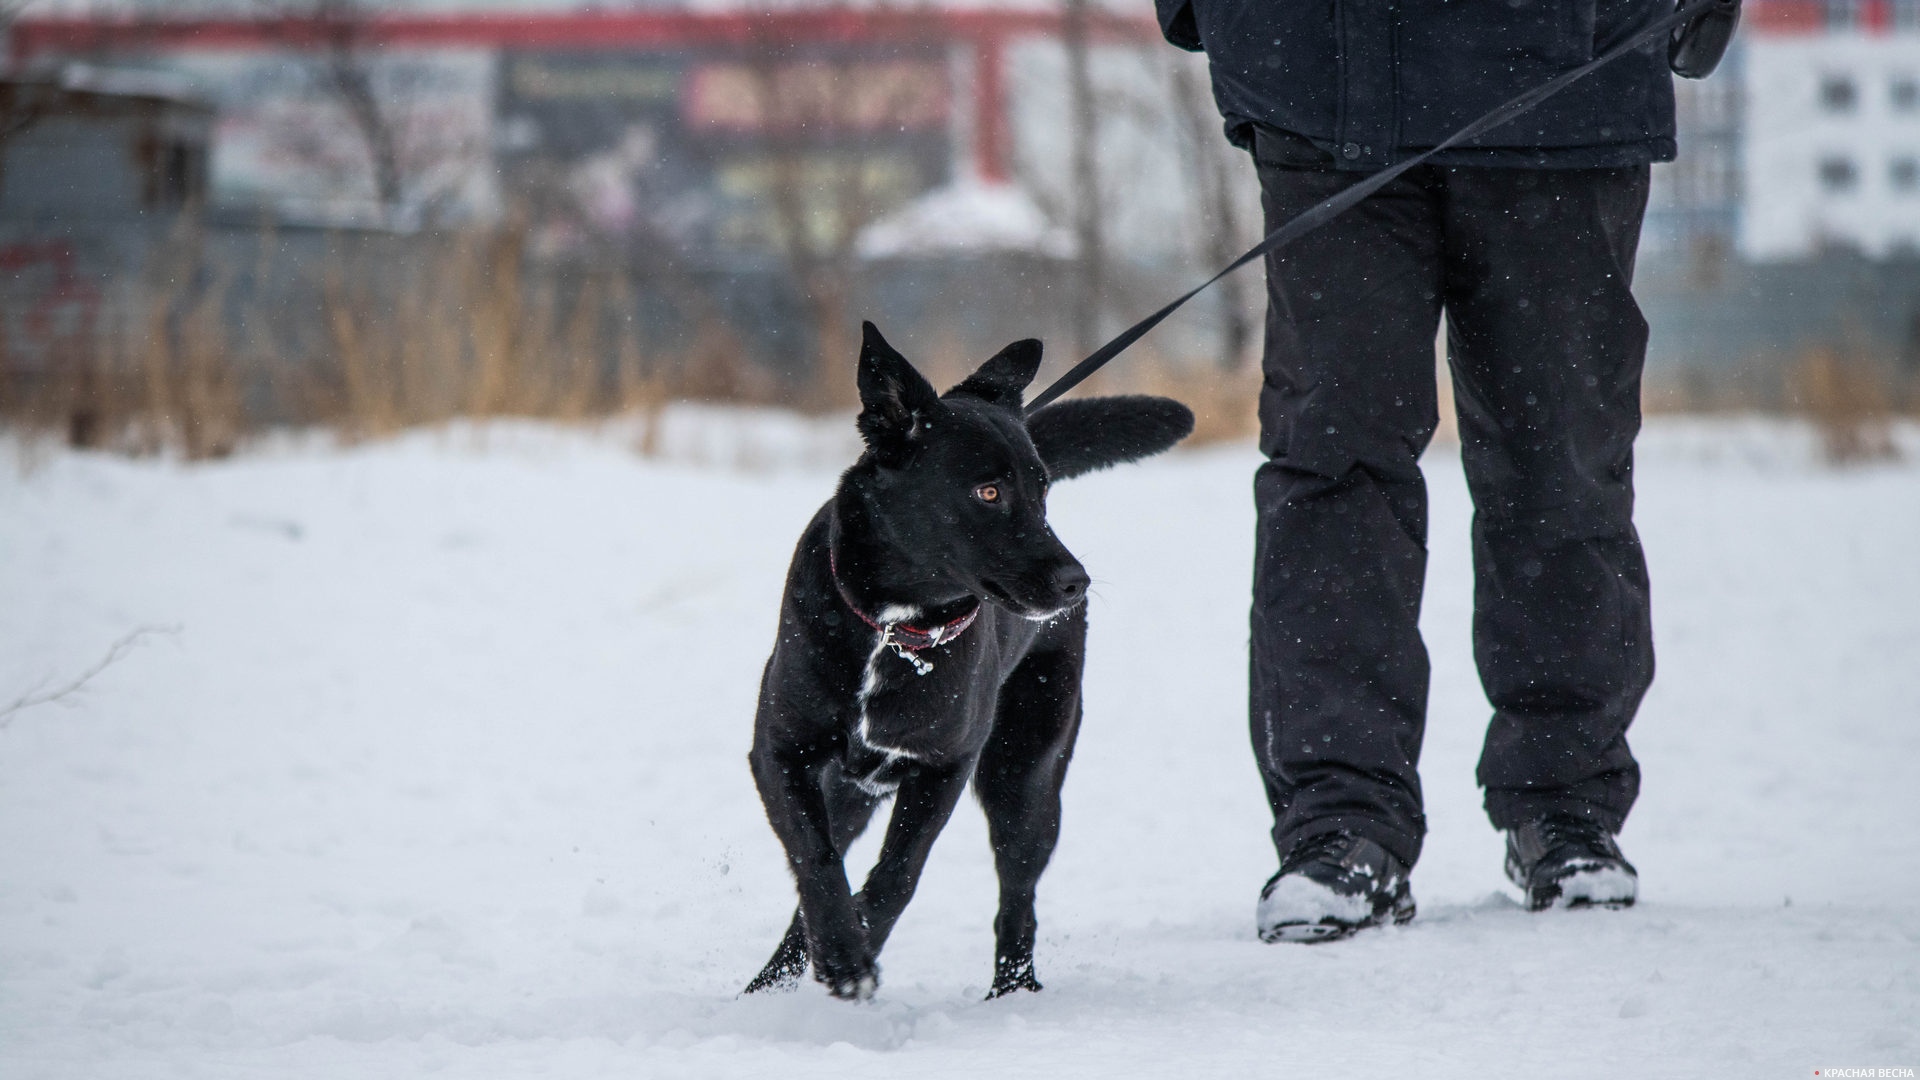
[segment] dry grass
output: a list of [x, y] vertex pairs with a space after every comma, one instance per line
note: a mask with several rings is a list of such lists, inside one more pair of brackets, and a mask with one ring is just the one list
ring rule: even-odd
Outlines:
[[1258, 404], [1261, 381], [1258, 371], [1248, 368], [1225, 369], [1173, 364], [1149, 355], [1124, 389], [1167, 396], [1186, 404], [1195, 415], [1195, 430], [1182, 445], [1193, 446], [1218, 443], [1251, 441], [1259, 433]]
[[[217, 279], [211, 286], [164, 299], [137, 283], [125, 289], [116, 304], [104, 305], [94, 319], [73, 323], [29, 352], [0, 355], [0, 418], [31, 432], [56, 435], [72, 446], [146, 454], [171, 447], [194, 459], [225, 456], [237, 447], [247, 426], [241, 364], [222, 326], [219, 302], [225, 284]], [[155, 276], [190, 282], [199, 268], [167, 262], [155, 269]]]
[[462, 417], [526, 416], [573, 420], [644, 407], [668, 393], [658, 373], [646, 371], [636, 339], [607, 330], [608, 313], [629, 295], [625, 281], [609, 275], [587, 275], [566, 301], [555, 283], [523, 281], [524, 252], [517, 233], [454, 236], [425, 261], [424, 269], [391, 297], [383, 296], [379, 280], [352, 279], [337, 261], [325, 269], [321, 291], [325, 336], [320, 356], [282, 379], [302, 406], [297, 412], [305, 421], [329, 425], [352, 437], [373, 437]]
[[[249, 274], [206, 262], [197, 243], [177, 242], [138, 279], [115, 284], [88, 319], [68, 319], [24, 351], [0, 328], [0, 424], [81, 447], [202, 459], [229, 455], [268, 425], [320, 428], [353, 441], [463, 418], [524, 417], [576, 422], [626, 414], [651, 419], [671, 400], [772, 404], [814, 413], [856, 406], [853, 347], [798, 387], [785, 386], [749, 356], [743, 342], [686, 282], [634, 281], [612, 265], [532, 275], [520, 232], [505, 229], [404, 241], [369, 253], [330, 252], [308, 275], [272, 274], [270, 242]], [[1896, 457], [1893, 420], [1920, 413], [1920, 380], [1861, 349], [1810, 349], [1789, 365], [1649, 383], [1643, 398], [1647, 412], [1779, 411], [1806, 417], [1820, 431], [1829, 461], [1845, 463]], [[1259, 372], [1246, 364], [1229, 369], [1162, 356], [1147, 341], [1088, 382], [1085, 393], [1144, 392], [1172, 396], [1193, 408], [1197, 425], [1188, 445], [1251, 440], [1258, 432]], [[649, 351], [633, 319], [647, 290], [661, 290], [693, 318], [674, 349]], [[912, 355], [935, 385], [952, 385], [986, 358], [931, 329]], [[1450, 397], [1441, 366], [1441, 439], [1449, 438]], [[266, 279], [292, 281], [297, 303], [259, 284]], [[640, 449], [649, 451], [659, 425], [643, 422]]]
[[688, 343], [672, 353], [648, 354], [633, 320], [636, 287], [619, 269], [589, 267], [530, 280], [520, 233], [504, 230], [416, 240], [412, 247], [329, 253], [311, 275], [278, 275], [295, 283], [277, 293], [260, 285], [275, 276], [266, 254], [245, 288], [234, 268], [203, 264], [199, 245], [178, 237], [167, 249], [189, 254], [162, 258], [57, 337], [0, 354], [0, 423], [77, 446], [138, 454], [173, 452], [191, 460], [223, 456], [269, 424], [328, 429], [351, 441], [466, 417], [534, 417], [578, 421], [620, 414], [653, 414], [670, 399], [771, 402], [779, 397], [775, 380], [746, 360], [739, 342], [712, 318], [697, 323]]
[[1820, 432], [1827, 461], [1837, 464], [1893, 459], [1899, 457], [1891, 425], [1904, 395], [1890, 366], [1834, 349], [1813, 349], [1802, 355], [1787, 374], [1787, 398], [1797, 411], [1808, 418]]

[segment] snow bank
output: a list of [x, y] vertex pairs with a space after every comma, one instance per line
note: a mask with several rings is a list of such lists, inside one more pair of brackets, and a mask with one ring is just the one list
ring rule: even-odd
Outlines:
[[1066, 230], [1050, 222], [1028, 194], [1014, 185], [962, 182], [933, 190], [862, 230], [856, 242], [856, 253], [865, 258], [942, 255], [974, 255], [998, 252], [1021, 252], [1056, 258], [1071, 258], [1074, 243]]

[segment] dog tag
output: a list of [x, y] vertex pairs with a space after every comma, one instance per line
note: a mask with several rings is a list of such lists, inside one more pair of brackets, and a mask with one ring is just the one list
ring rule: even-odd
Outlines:
[[917, 674], [923, 676], [930, 673], [933, 669], [933, 665], [919, 656], [894, 638], [894, 627], [890, 624], [885, 631], [884, 642], [901, 658], [906, 661], [913, 667]]

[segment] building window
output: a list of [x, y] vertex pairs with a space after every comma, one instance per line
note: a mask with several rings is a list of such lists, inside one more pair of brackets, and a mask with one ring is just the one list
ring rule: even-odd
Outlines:
[[1829, 157], [1820, 161], [1818, 168], [1819, 179], [1823, 189], [1831, 193], [1841, 193], [1851, 191], [1857, 183], [1857, 171], [1853, 161], [1843, 157]]
[[1891, 23], [1896, 30], [1920, 30], [1920, 0], [1892, 0], [1891, 9]]
[[1853, 80], [1845, 76], [1827, 76], [1822, 78], [1819, 90], [1820, 104], [1826, 110], [1832, 112], [1842, 112], [1851, 111], [1856, 104], [1857, 92]]
[[1839, 30], [1860, 28], [1866, 24], [1866, 0], [1826, 0], [1826, 22], [1829, 29]]
[[1920, 160], [1910, 157], [1896, 158], [1891, 164], [1889, 176], [1892, 188], [1897, 192], [1904, 194], [1912, 194], [1920, 190]]
[[1893, 108], [1898, 111], [1912, 111], [1920, 107], [1920, 81], [1910, 76], [1900, 76], [1893, 80], [1890, 89], [1890, 98]]

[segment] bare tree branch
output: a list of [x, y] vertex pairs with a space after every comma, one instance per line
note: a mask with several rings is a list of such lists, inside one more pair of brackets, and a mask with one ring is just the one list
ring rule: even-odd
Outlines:
[[[28, 94], [23, 86], [16, 84], [4, 104], [0, 102], [0, 145], [38, 122], [49, 105], [49, 95], [35, 92]], [[36, 0], [0, 0], [0, 72], [10, 65], [11, 43], [7, 39], [12, 27], [26, 8]]]
[[[1173, 64], [1170, 75], [1177, 126], [1189, 144], [1185, 156], [1197, 189], [1198, 235], [1202, 238], [1199, 254], [1206, 265], [1226, 266], [1249, 241], [1235, 196], [1234, 181], [1227, 155], [1238, 153], [1219, 136], [1210, 91], [1191, 64]], [[1222, 295], [1221, 318], [1223, 337], [1220, 365], [1229, 371], [1242, 365], [1255, 336], [1248, 275], [1230, 275], [1218, 284]]]
[[377, 199], [388, 211], [398, 206], [404, 194], [394, 122], [374, 89], [371, 67], [364, 54], [364, 39], [368, 15], [355, 0], [319, 0], [314, 9], [325, 35], [327, 54], [325, 75], [364, 140], [372, 163]]
[[29, 91], [23, 84], [16, 83], [0, 106], [0, 145], [4, 145], [10, 138], [23, 132], [35, 125], [51, 108], [55, 93], [36, 90]]
[[121, 659], [144, 639], [154, 634], [174, 634], [180, 631], [179, 625], [165, 626], [148, 625], [139, 627], [127, 633], [113, 643], [102, 658], [93, 665], [58, 688], [48, 691], [33, 690], [21, 696], [11, 703], [0, 708], [0, 730], [4, 730], [11, 722], [15, 714], [35, 706], [65, 701], [82, 690], [89, 682]]
[[300, 24], [318, 34], [323, 57], [316, 62], [319, 88], [337, 99], [363, 143], [369, 159], [377, 202], [389, 213], [398, 208], [405, 196], [405, 177], [396, 129], [399, 121], [392, 106], [383, 100], [375, 85], [369, 28], [375, 13], [360, 0], [254, 0], [257, 6], [289, 28]]
[[[885, 211], [888, 182], [873, 134], [900, 127], [915, 116], [925, 86], [894, 66], [934, 56], [931, 29], [925, 41], [910, 41], [890, 53], [820, 53], [798, 50], [778, 20], [763, 17], [751, 19], [752, 36], [744, 57], [756, 103], [757, 139], [767, 171], [770, 244], [797, 290], [809, 336], [803, 358], [814, 383], [806, 392], [829, 399], [851, 381], [824, 377], [856, 353], [849, 308], [856, 302], [858, 270], [855, 248], [861, 231]], [[874, 9], [907, 13], [907, 9], [882, 6]]]

